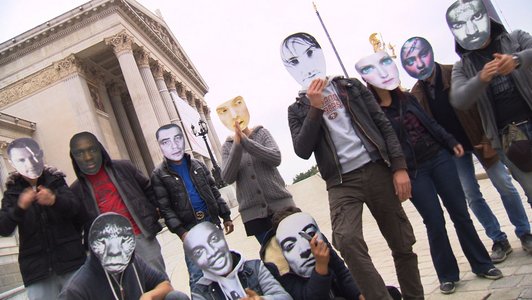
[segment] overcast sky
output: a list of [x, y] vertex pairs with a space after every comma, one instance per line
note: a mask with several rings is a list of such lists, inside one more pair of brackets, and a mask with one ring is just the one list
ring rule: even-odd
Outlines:
[[[209, 91], [205, 98], [212, 110], [212, 117], [221, 142], [231, 133], [219, 121], [214, 111], [217, 105], [239, 95], [244, 97], [251, 114], [250, 126], [262, 125], [271, 131], [282, 152], [283, 160], [279, 170], [289, 185], [296, 174], [305, 171], [315, 163], [314, 159], [304, 160], [294, 155], [287, 119], [287, 108], [295, 98], [300, 87], [284, 68], [280, 58], [279, 49], [281, 41], [290, 34], [301, 31], [314, 35], [320, 43], [326, 56], [328, 75], [341, 75], [342, 71], [316, 15], [310, 0], [267, 0], [263, 1], [243, 0], [209, 1], [193, 0], [138, 0], [141, 4], [152, 11], [159, 9], [169, 27], [209, 87]], [[324, 0], [315, 2], [349, 75], [359, 78], [354, 68], [355, 61], [372, 53], [372, 47], [368, 41], [369, 35], [374, 32], [380, 32], [385, 42], [396, 46], [397, 52], [405, 40], [414, 35], [425, 37], [433, 46], [436, 61], [443, 63], [453, 63], [458, 59], [454, 51], [454, 41], [445, 21], [445, 11], [454, 0], [404, 0], [400, 1], [382, 0], [359, 1], [351, 0]], [[0, 0], [0, 43], [86, 2], [74, 0], [37, 0]], [[511, 30], [518, 29], [532, 32], [532, 22], [529, 17], [532, 10], [532, 0], [491, 0]], [[401, 73], [402, 86], [410, 88], [414, 83], [396, 60]]]

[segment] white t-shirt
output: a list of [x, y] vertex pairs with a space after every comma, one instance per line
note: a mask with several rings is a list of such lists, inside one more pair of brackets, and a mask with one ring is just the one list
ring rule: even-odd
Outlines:
[[328, 128], [335, 147], [342, 170], [342, 175], [360, 167], [371, 161], [370, 156], [354, 129], [348, 111], [340, 99], [336, 90], [330, 80], [323, 92], [324, 98], [324, 103], [323, 108], [324, 112], [323, 117]]

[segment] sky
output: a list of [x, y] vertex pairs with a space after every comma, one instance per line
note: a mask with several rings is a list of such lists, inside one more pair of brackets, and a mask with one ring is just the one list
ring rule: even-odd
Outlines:
[[[222, 145], [231, 132], [222, 125], [215, 112], [216, 106], [238, 95], [244, 97], [250, 112], [250, 127], [261, 125], [270, 131], [279, 146], [283, 158], [279, 170], [288, 185], [297, 174], [305, 171], [315, 164], [314, 158], [303, 160], [294, 154], [287, 118], [287, 107], [294, 101], [300, 87], [283, 66], [280, 56], [280, 44], [285, 37], [293, 33], [303, 31], [311, 34], [319, 41], [326, 57], [328, 76], [343, 75], [342, 70], [316, 14], [311, 0], [270, 0], [264, 1], [242, 0], [208, 1], [202, 0], [136, 0], [152, 12], [159, 9], [165, 21], [184, 50], [209, 87], [205, 98], [212, 111], [212, 119]], [[379, 32], [385, 43], [395, 45], [397, 54], [404, 41], [413, 36], [422, 36], [432, 44], [437, 63], [453, 64], [458, 58], [454, 51], [454, 41], [445, 21], [445, 12], [453, 0], [404, 0], [400, 1], [382, 0], [361, 1], [357, 0], [316, 0], [315, 3], [349, 76], [359, 78], [354, 68], [355, 61], [372, 53], [372, 47], [368, 40], [371, 33]], [[75, 0], [0, 0], [0, 42], [10, 39], [26, 31], [86, 2]], [[491, 0], [509, 30], [521, 29], [532, 33], [532, 22], [530, 16], [532, 0]], [[401, 68], [400, 61], [395, 60], [399, 68], [403, 88], [410, 88], [416, 82]]]

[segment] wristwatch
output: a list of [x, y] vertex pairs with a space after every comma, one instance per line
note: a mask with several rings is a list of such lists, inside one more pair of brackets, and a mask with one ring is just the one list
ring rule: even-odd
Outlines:
[[514, 55], [513, 54], [512, 58], [515, 63], [515, 67], [516, 69], [520, 67], [521, 63], [521, 61], [519, 57], [520, 56]]

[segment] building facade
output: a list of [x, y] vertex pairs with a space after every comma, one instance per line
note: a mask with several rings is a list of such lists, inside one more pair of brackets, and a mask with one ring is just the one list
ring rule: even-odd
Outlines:
[[[134, 0], [93, 0], [0, 44], [0, 197], [5, 187], [5, 180], [12, 169], [8, 162], [6, 147], [14, 139], [21, 137], [33, 137], [44, 149], [45, 163], [59, 168], [67, 174], [67, 182], [72, 183], [75, 177], [69, 154], [69, 140], [76, 132], [89, 131], [96, 135], [114, 159], [129, 159], [148, 176], [162, 158], [154, 133], [163, 124], [174, 123], [183, 128], [186, 138], [186, 151], [212, 168], [212, 164], [202, 138], [193, 136], [191, 125], [197, 126], [199, 120], [205, 121], [209, 129], [208, 140], [216, 159], [221, 160], [221, 146], [210, 118], [210, 110], [204, 99], [208, 87], [162, 18], [148, 10]], [[16, 236], [11, 240], [2, 239], [0, 246], [5, 248], [16, 242]]]

